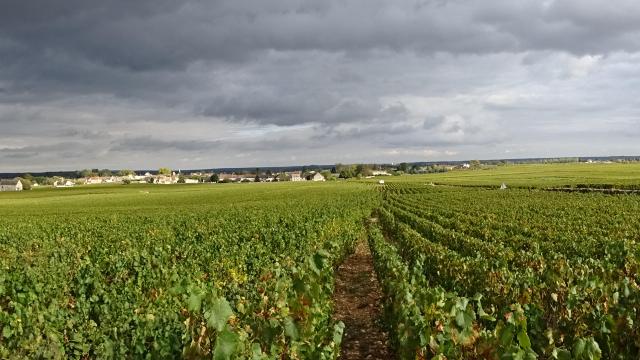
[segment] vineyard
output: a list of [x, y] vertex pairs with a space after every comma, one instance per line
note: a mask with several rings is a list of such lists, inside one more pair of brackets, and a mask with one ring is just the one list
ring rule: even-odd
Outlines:
[[404, 183], [387, 185], [382, 206], [378, 211], [380, 227], [371, 227], [369, 239], [377, 266], [377, 270], [387, 294], [387, 321], [393, 330], [392, 336], [402, 358], [430, 358], [440, 355], [447, 358], [572, 359], [638, 359], [640, 346], [640, 293], [638, 271], [640, 223], [637, 219], [640, 203], [638, 196], [615, 196], [599, 194], [571, 194], [524, 190], [497, 190]]
[[332, 320], [333, 269], [363, 235], [363, 219], [371, 213], [374, 203], [369, 187], [357, 184], [298, 185], [278, 184], [247, 187], [230, 184], [218, 188], [169, 186], [165, 188], [138, 186], [125, 189], [109, 187], [58, 192], [36, 191], [21, 198], [17, 195], [2, 197], [0, 239], [0, 358], [237, 358], [270, 359], [281, 357], [325, 359], [334, 358], [339, 351], [343, 325]]
[[640, 246], [640, 196], [553, 192], [540, 189], [436, 185], [420, 176], [391, 177], [385, 185], [364, 181], [311, 184], [232, 184], [184, 186], [110, 186], [59, 190], [41, 190], [0, 197], [0, 358], [89, 358], [338, 359], [346, 326], [335, 318], [334, 286], [338, 268], [358, 244], [365, 244], [382, 291], [383, 325], [398, 359], [635, 359], [640, 357]]

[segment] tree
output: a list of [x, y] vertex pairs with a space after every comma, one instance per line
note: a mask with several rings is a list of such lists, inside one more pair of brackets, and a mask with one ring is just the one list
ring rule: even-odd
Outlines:
[[185, 177], [182, 175], [180, 175], [177, 181], [177, 183], [179, 183], [183, 184], [187, 181], [185, 181]]
[[210, 182], [215, 183], [217, 183], [219, 180], [219, 175], [215, 173], [213, 173], [210, 178]]
[[50, 178], [42, 176], [38, 176], [34, 178], [34, 180], [35, 182], [40, 185], [51, 185], [53, 184], [53, 180]]
[[84, 177], [82, 178], [91, 177], [95, 175], [92, 171], [91, 169], [84, 169], [78, 172], [78, 177]]
[[323, 177], [328, 181], [333, 180], [335, 180], [335, 178], [329, 170], [324, 170], [320, 172]]
[[347, 165], [345, 166], [341, 166], [341, 168], [339, 172], [340, 174], [340, 178], [349, 179], [347, 178], [352, 178], [356, 176], [356, 170], [354, 166], [352, 165]]
[[259, 182], [261, 181], [259, 168], [256, 168], [256, 174], [254, 180], [254, 182]]
[[366, 164], [358, 164], [356, 167], [356, 173], [357, 175], [367, 177], [365, 176], [370, 176], [373, 174], [371, 166]]
[[397, 170], [401, 171], [405, 173], [407, 173], [409, 170], [409, 164], [404, 162], [398, 165]]
[[162, 175], [169, 176], [171, 175], [172, 171], [171, 169], [165, 167], [162, 167], [158, 170], [158, 174]]
[[479, 169], [481, 166], [481, 162], [478, 160], [474, 160], [470, 161], [470, 167], [473, 169]]
[[118, 171], [117, 175], [122, 177], [131, 175], [135, 175], [134, 171], [133, 171], [129, 169], [122, 169]]
[[102, 169], [98, 171], [98, 175], [101, 177], [108, 177], [112, 175], [112, 174], [111, 170], [107, 169]]

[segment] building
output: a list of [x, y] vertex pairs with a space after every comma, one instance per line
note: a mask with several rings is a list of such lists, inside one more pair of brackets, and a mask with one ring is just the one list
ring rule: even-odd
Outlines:
[[392, 174], [390, 174], [385, 170], [373, 170], [372, 173], [373, 176], [389, 176]]
[[72, 187], [76, 184], [70, 180], [66, 180], [66, 181], [62, 179], [63, 180], [58, 180], [54, 182], [53, 186], [59, 188], [66, 187]]
[[23, 189], [23, 185], [20, 179], [13, 179], [11, 180], [0, 180], [0, 190], [1, 192], [8, 191], [22, 191]]
[[318, 172], [314, 172], [316, 173], [309, 174], [306, 178], [306, 180], [311, 181], [325, 181], [325, 179], [323, 175]]
[[90, 184], [101, 184], [103, 181], [104, 180], [100, 177], [90, 177], [85, 179], [85, 184], [89, 185]]
[[288, 173], [289, 177], [290, 177], [290, 181], [304, 181], [304, 178], [302, 178], [302, 173], [299, 171], [295, 172], [292, 172]]
[[218, 175], [219, 181], [237, 181], [241, 178], [239, 176], [231, 173], [221, 173]]

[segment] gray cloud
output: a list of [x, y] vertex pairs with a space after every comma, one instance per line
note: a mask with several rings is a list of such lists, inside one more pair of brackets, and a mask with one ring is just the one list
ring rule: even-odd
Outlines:
[[341, 161], [389, 161], [484, 157], [598, 154], [640, 152], [640, 147], [627, 135], [634, 132], [640, 118], [640, 2], [622, 0], [613, 5], [602, 0], [490, 1], [442, 0], [346, 0], [208, 1], [46, 1], [25, 0], [2, 5], [0, 24], [0, 171], [112, 166], [143, 167], [165, 165], [180, 167], [226, 166]]

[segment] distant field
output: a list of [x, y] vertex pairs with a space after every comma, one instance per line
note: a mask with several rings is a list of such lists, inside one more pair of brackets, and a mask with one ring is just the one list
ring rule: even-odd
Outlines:
[[545, 187], [585, 184], [640, 185], [640, 163], [620, 164], [601, 164], [572, 163], [568, 164], [548, 164], [506, 165], [488, 169], [476, 170], [458, 170], [445, 173], [413, 176], [401, 176], [397, 181], [421, 181], [457, 185], [489, 185], [500, 186], [504, 181], [507, 185], [528, 187], [532, 186]]

